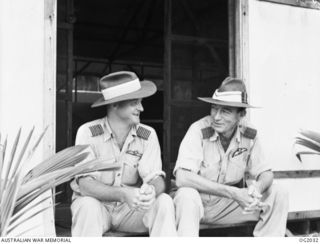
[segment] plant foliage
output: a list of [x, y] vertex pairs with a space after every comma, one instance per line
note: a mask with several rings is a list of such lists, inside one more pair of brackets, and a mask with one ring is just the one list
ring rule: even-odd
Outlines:
[[304, 130], [300, 132], [300, 134], [296, 139], [295, 143], [298, 145], [303, 146], [304, 149], [300, 150], [296, 152], [296, 155], [300, 162], [301, 162], [301, 155], [306, 154], [315, 154], [320, 155], [320, 133], [313, 131], [308, 130]]
[[[1, 220], [0, 223], [0, 236], [8, 236], [14, 233], [15, 228], [36, 215], [48, 209], [48, 207], [42, 207], [42, 203], [51, 197], [47, 197], [40, 200], [35, 200], [45, 192], [55, 187], [60, 184], [67, 182], [79, 174], [87, 173], [99, 170], [114, 170], [120, 166], [117, 164], [107, 164], [102, 161], [97, 159], [89, 161], [84, 159], [88, 158], [89, 152], [84, 151], [90, 146], [86, 145], [79, 145], [67, 148], [59, 152], [28, 170], [27, 168], [31, 163], [34, 154], [44, 135], [46, 130], [39, 136], [33, 145], [30, 144], [34, 131], [34, 127], [28, 134], [27, 138], [21, 144], [21, 129], [18, 131], [11, 149], [9, 153], [7, 146], [7, 137], [3, 141], [0, 134], [0, 213]], [[31, 225], [31, 229], [36, 227]], [[22, 235], [25, 231], [17, 235]]]

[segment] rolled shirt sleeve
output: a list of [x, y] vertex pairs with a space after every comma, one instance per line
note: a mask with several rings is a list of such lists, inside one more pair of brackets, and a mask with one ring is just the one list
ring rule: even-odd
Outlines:
[[[75, 145], [88, 145], [90, 141], [90, 136], [88, 128], [84, 126], [81, 126], [78, 130], [76, 137]], [[70, 186], [73, 191], [79, 194], [80, 194], [80, 189], [78, 183], [78, 179], [82, 177], [89, 176], [94, 179], [99, 179], [101, 173], [99, 172], [92, 172], [90, 173], [80, 174], [75, 177], [73, 181], [71, 181]], [[88, 162], [94, 159], [96, 159], [96, 154], [93, 145], [91, 145], [83, 152], [89, 152], [88, 156], [85, 160], [80, 163], [82, 164]]]
[[139, 164], [138, 168], [139, 174], [142, 179], [144, 183], [148, 183], [152, 181], [154, 179], [159, 176], [161, 176], [165, 177], [165, 173], [162, 170], [161, 152], [159, 142], [155, 130], [150, 127], [147, 129], [151, 131], [149, 138], [145, 142], [143, 154], [139, 162]]
[[254, 143], [253, 147], [248, 165], [248, 170], [250, 175], [256, 179], [258, 178], [260, 174], [266, 171], [271, 171], [272, 169], [271, 165], [268, 163], [265, 157], [259, 138], [256, 138], [255, 145]]
[[173, 174], [176, 175], [176, 171], [179, 169], [184, 169], [197, 173], [200, 171], [201, 163], [203, 160], [203, 145], [202, 138], [201, 129], [197, 123], [193, 123], [190, 127], [187, 132], [180, 145], [177, 161], [174, 170]]

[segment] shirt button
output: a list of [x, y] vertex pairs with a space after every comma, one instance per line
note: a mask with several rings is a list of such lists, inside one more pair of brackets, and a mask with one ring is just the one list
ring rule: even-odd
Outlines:
[[121, 177], [121, 173], [117, 173], [118, 178], [120, 175]]

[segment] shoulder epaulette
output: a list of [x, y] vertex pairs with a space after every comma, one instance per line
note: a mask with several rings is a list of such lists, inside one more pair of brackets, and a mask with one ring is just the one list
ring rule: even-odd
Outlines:
[[95, 124], [97, 125], [89, 126], [90, 132], [91, 130], [92, 137], [94, 137], [104, 134], [104, 132], [103, 128], [101, 124]]
[[151, 133], [151, 131], [143, 127], [139, 126], [137, 130], [137, 136], [145, 140], [149, 140], [148, 139]]
[[207, 139], [211, 137], [214, 133], [214, 129], [211, 127], [206, 127], [202, 129], [201, 130], [203, 137], [203, 139]]
[[243, 130], [243, 136], [250, 139], [255, 139], [255, 138], [257, 134], [257, 130], [249, 127], [244, 127]]

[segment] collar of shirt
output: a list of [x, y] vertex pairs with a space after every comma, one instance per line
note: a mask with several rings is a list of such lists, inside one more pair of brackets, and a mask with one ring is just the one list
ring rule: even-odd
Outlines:
[[[105, 142], [112, 138], [113, 138], [113, 133], [109, 124], [107, 116], [106, 118], [105, 116], [103, 124], [104, 132], [104, 140]], [[132, 137], [132, 139], [137, 136], [137, 126], [135, 125], [133, 126], [132, 126], [127, 138], [130, 136], [131, 137]], [[130, 139], [131, 142], [131, 138]]]
[[105, 117], [103, 122], [104, 134], [104, 140], [105, 142], [112, 138], [113, 137], [113, 133], [109, 124], [107, 117]]
[[[238, 124], [234, 137], [233, 135], [233, 139], [235, 136], [236, 141], [239, 143], [240, 143], [241, 135], [240, 131], [240, 127]], [[214, 129], [214, 131], [213, 135], [208, 139], [211, 141], [217, 141], [218, 137], [219, 139], [219, 135]]]

